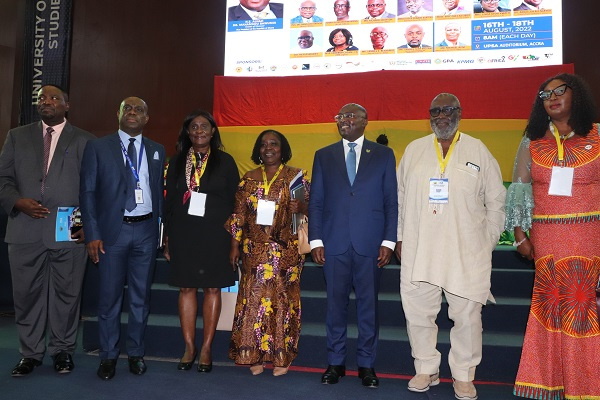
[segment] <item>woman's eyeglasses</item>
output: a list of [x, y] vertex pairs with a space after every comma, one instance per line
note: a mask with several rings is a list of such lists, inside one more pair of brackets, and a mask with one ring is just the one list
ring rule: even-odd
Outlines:
[[557, 97], [564, 95], [564, 94], [569, 86], [565, 83], [553, 89], [549, 90], [543, 90], [538, 93], [538, 97], [544, 101], [549, 100], [551, 97], [553, 92]]

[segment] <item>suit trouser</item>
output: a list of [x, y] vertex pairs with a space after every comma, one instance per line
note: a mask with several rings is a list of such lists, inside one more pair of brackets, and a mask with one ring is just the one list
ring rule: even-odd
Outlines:
[[144, 356], [144, 334], [149, 313], [149, 299], [154, 267], [156, 259], [157, 237], [157, 222], [152, 218], [144, 221], [133, 223], [123, 223], [119, 236], [115, 243], [109, 246], [104, 245], [105, 254], [100, 253], [99, 267], [100, 285], [98, 311], [100, 350], [99, 355], [101, 359], [116, 359], [120, 353], [118, 347], [121, 329], [120, 318], [123, 299], [124, 286], [127, 282], [127, 292], [129, 305], [126, 346], [128, 355], [139, 357]]
[[41, 242], [22, 244], [8, 244], [8, 252], [12, 278], [15, 319], [20, 342], [20, 351], [23, 357], [42, 360], [46, 349], [45, 336], [48, 331], [48, 353], [53, 356], [62, 351], [73, 354], [75, 348], [80, 311], [81, 293], [87, 258], [87, 253], [83, 244], [75, 248], [61, 249], [49, 249]]
[[470, 381], [474, 380], [476, 366], [481, 362], [482, 354], [482, 323], [481, 316], [482, 304], [452, 294], [437, 286], [424, 282], [419, 282], [419, 287], [408, 291], [401, 289], [401, 298], [406, 320], [407, 329], [415, 368], [417, 374], [434, 374], [438, 372], [441, 361], [441, 354], [436, 350], [438, 329], [435, 321], [441, 307], [442, 293], [443, 291], [448, 304], [448, 317], [455, 323], [450, 332], [450, 350], [448, 360], [453, 378], [460, 381]]
[[356, 302], [356, 308], [358, 328], [357, 353], [357, 363], [358, 367], [372, 368], [375, 362], [378, 337], [378, 296], [381, 271], [377, 266], [377, 258], [359, 256], [351, 246], [346, 253], [339, 255], [327, 255], [324, 269], [327, 291], [327, 313], [326, 317], [328, 364], [333, 365], [345, 365], [346, 359], [347, 317], [350, 292], [354, 287]]

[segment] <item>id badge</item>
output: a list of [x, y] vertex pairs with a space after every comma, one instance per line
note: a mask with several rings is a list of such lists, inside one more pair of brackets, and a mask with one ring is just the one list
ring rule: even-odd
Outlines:
[[205, 207], [207, 195], [208, 194], [196, 192], [191, 192], [190, 202], [188, 210], [188, 214], [203, 217], [205, 214]]
[[143, 198], [143, 190], [139, 188], [137, 189], [135, 189], [135, 194], [134, 192], [136, 204], [142, 204], [144, 203]]
[[273, 201], [271, 201], [260, 199], [257, 205], [257, 214], [256, 223], [260, 225], [265, 225], [272, 226], [275, 212], [275, 207], [276, 203]]
[[549, 195], [562, 196], [572, 196], [572, 189], [574, 170], [572, 167], [565, 167], [553, 166], [552, 171], [551, 179], [548, 192]]
[[430, 178], [429, 203], [432, 204], [447, 204], [448, 202], [449, 185], [448, 178]]

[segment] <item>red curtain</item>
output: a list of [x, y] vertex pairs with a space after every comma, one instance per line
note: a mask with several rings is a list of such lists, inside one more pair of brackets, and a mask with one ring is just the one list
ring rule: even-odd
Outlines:
[[441, 92], [453, 93], [458, 97], [463, 108], [463, 119], [527, 119], [539, 85], [547, 78], [562, 72], [573, 73], [574, 68], [572, 64], [554, 66], [476, 70], [418, 71], [382, 71], [348, 74], [289, 77], [215, 77], [214, 115], [219, 126], [259, 126], [304, 124], [332, 122], [334, 116], [344, 104], [352, 102], [365, 106], [370, 121], [407, 120], [429, 119], [428, 110], [432, 99]]

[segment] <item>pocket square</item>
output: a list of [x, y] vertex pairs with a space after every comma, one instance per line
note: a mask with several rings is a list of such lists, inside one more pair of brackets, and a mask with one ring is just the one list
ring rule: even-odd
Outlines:
[[160, 158], [159, 159], [159, 155], [158, 151], [155, 151], [153, 158], [155, 160], [159, 160]]

